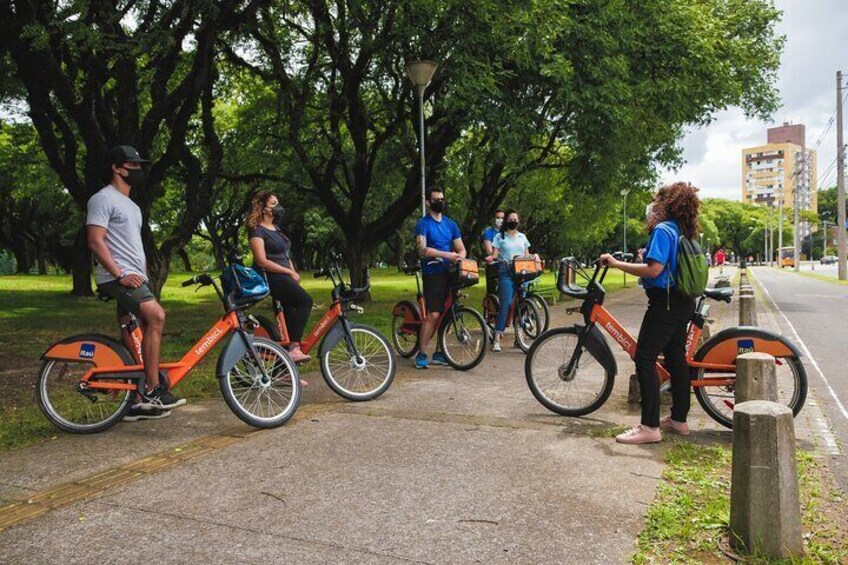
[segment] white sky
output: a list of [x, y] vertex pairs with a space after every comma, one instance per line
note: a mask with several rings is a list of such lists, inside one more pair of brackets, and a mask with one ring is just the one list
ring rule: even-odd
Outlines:
[[[758, 120], [746, 120], [742, 112], [735, 108], [717, 114], [715, 121], [708, 126], [690, 130], [683, 141], [685, 165], [678, 171], [669, 171], [663, 174], [664, 181], [679, 180], [690, 181], [701, 189], [701, 197], [716, 197], [741, 200], [742, 148], [766, 144], [766, 128], [788, 121], [805, 124], [808, 148], [817, 141], [835, 110], [836, 92], [835, 71], [840, 70], [848, 76], [848, 0], [775, 0], [775, 5], [784, 12], [777, 31], [786, 36], [777, 85], [783, 106], [774, 113], [771, 122], [765, 123]], [[836, 134], [833, 125], [818, 149], [818, 171], [821, 176], [836, 157]], [[835, 185], [835, 170], [826, 178], [826, 187]], [[848, 104], [843, 113], [848, 114]]]

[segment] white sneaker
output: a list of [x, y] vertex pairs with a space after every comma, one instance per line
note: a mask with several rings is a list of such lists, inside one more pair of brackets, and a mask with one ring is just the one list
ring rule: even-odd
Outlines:
[[500, 341], [494, 341], [492, 345], [492, 351], [495, 352], [500, 352], [502, 351], [502, 347]]

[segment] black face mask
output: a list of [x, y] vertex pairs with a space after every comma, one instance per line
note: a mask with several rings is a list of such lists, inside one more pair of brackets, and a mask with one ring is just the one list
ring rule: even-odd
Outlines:
[[123, 180], [132, 188], [138, 188], [144, 185], [146, 179], [146, 175], [144, 169], [125, 169], [130, 173], [126, 176], [123, 176]]
[[513, 220], [505, 222], [505, 226], [507, 230], [513, 230], [517, 229], [519, 222], [516, 220]]
[[271, 211], [273, 218], [274, 224], [280, 224], [285, 214], [285, 209], [282, 205], [278, 204], [272, 208]]
[[446, 200], [442, 199], [440, 200], [436, 200], [430, 203], [430, 209], [436, 213], [442, 213], [447, 209], [447, 205]]

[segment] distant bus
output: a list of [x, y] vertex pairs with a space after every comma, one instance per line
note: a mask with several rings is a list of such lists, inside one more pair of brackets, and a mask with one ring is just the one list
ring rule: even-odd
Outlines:
[[790, 267], [794, 268], [795, 264], [795, 251], [794, 247], [783, 247], [779, 249], [779, 265], [781, 268], [786, 267]]

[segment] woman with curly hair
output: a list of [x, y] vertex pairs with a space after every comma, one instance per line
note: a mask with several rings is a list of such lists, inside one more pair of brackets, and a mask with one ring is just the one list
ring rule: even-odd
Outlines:
[[306, 326], [313, 302], [312, 297], [300, 284], [300, 277], [290, 256], [291, 242], [283, 232], [281, 227], [284, 211], [276, 194], [266, 191], [260, 191], [253, 197], [247, 219], [249, 242], [254, 258], [254, 268], [265, 275], [268, 281], [272, 296], [282, 304], [290, 340], [289, 353], [295, 363], [307, 362], [311, 358], [300, 350], [300, 341]]
[[[641, 396], [641, 424], [615, 437], [618, 442], [628, 444], [656, 443], [661, 441], [661, 430], [684, 435], [689, 433], [687, 417], [690, 406], [690, 377], [685, 355], [685, 347], [687, 324], [694, 312], [696, 299], [686, 297], [675, 291], [674, 275], [677, 265], [678, 242], [681, 235], [694, 240], [699, 232], [698, 218], [699, 202], [696, 188], [687, 183], [678, 182], [661, 188], [647, 209], [647, 228], [650, 234], [645, 252], [640, 254], [636, 263], [621, 262], [607, 253], [600, 257], [601, 263], [642, 278], [644, 288], [648, 298], [648, 307], [639, 332], [635, 361]], [[673, 401], [670, 415], [660, 420], [660, 392], [656, 362], [661, 352], [671, 376], [671, 389]]]

